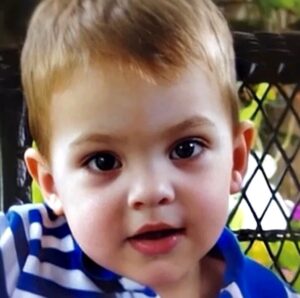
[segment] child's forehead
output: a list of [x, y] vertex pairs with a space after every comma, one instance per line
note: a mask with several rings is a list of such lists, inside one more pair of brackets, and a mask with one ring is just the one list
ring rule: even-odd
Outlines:
[[[223, 111], [222, 98], [220, 91], [217, 84], [201, 67], [193, 65], [189, 68], [185, 69], [179, 77], [173, 80], [168, 81], [162, 80], [151, 81], [130, 70], [117, 70], [110, 66], [110, 68], [89, 67], [84, 70], [79, 69], [74, 72], [72, 80], [64, 89], [54, 93], [52, 103], [52, 111], [61, 111], [67, 109], [77, 111], [80, 115], [85, 111], [88, 115], [95, 116], [94, 112], [96, 109], [99, 116], [105, 117], [109, 114], [118, 114], [120, 118], [125, 117], [127, 111], [129, 115], [133, 110], [136, 118], [141, 114], [146, 113], [145, 109], [159, 112], [162, 110], [166, 110], [166, 115], [173, 112], [169, 109], [176, 109], [180, 105], [182, 115], [190, 108], [188, 104], [198, 108], [201, 106], [206, 107], [212, 105], [216, 111]], [[153, 113], [154, 118], [157, 113]]]
[[[121, 109], [125, 110], [130, 106], [140, 106], [141, 111], [148, 101], [152, 101], [159, 97], [164, 99], [156, 109], [164, 109], [168, 110], [171, 105], [174, 107], [177, 98], [184, 102], [191, 98], [195, 98], [194, 103], [200, 102], [204, 98], [204, 103], [213, 99], [213, 103], [218, 110], [223, 110], [224, 107], [228, 108], [226, 103], [224, 106], [224, 100], [217, 82], [207, 70], [200, 65], [192, 65], [186, 68], [175, 78], [168, 80], [146, 76], [128, 67], [123, 66], [119, 68], [114, 65], [107, 65], [103, 66], [95, 65], [76, 69], [68, 83], [61, 89], [54, 92], [52, 100], [52, 106], [58, 107], [63, 102], [68, 102], [68, 106], [78, 105], [83, 110], [89, 107], [91, 110], [96, 109], [102, 112], [110, 113], [114, 110]], [[56, 111], [62, 109], [56, 107]]]
[[73, 71], [67, 75], [66, 83], [63, 89], [67, 90], [71, 87], [68, 85], [81, 85], [84, 78], [88, 77], [90, 79], [84, 82], [87, 83], [91, 83], [96, 82], [102, 86], [113, 84], [118, 85], [126, 84], [127, 85], [133, 84], [135, 88], [134, 87], [133, 91], [139, 86], [135, 84], [139, 82], [144, 85], [148, 85], [151, 88], [159, 87], [166, 88], [170, 88], [181, 85], [188, 85], [187, 86], [196, 81], [208, 81], [212, 88], [219, 91], [220, 87], [217, 79], [204, 62], [196, 62], [190, 63], [184, 67], [175, 70], [171, 68], [165, 71], [163, 75], [159, 72], [156, 72], [142, 65], [136, 65], [128, 63], [118, 62], [108, 62], [100, 63], [96, 60], [95, 63], [91, 62], [86, 65], [75, 67]]

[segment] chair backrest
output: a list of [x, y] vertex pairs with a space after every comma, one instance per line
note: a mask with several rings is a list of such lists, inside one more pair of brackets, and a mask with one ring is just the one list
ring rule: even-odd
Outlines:
[[19, 51], [14, 49], [0, 49], [0, 205], [2, 210], [7, 210], [13, 204], [17, 204], [30, 201], [30, 177], [26, 171], [23, 159], [23, 154], [25, 150], [31, 143], [31, 138], [27, 127], [25, 106], [21, 89], [19, 66]]
[[279, 34], [261, 32], [256, 34], [235, 32], [234, 37], [235, 43], [236, 63], [239, 85], [239, 93], [242, 105], [241, 117], [253, 120], [257, 129], [257, 138], [249, 162], [249, 167], [241, 194], [236, 198], [229, 216], [228, 224], [236, 233], [245, 252], [267, 266], [271, 268], [300, 292], [300, 156], [299, 152], [300, 146], [300, 32], [294, 32]]

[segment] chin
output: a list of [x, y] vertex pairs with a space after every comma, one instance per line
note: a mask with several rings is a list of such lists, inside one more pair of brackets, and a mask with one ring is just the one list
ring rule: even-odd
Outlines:
[[177, 282], [185, 275], [182, 266], [181, 268], [179, 263], [178, 265], [174, 266], [165, 265], [155, 266], [151, 266], [151, 268], [144, 268], [140, 274], [137, 278], [135, 278], [139, 283], [144, 284], [153, 289], [154, 290], [156, 290], [169, 284], [173, 284]]

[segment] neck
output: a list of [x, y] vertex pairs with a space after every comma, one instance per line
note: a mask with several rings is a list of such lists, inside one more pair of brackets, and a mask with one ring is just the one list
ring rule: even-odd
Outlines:
[[220, 291], [223, 286], [224, 277], [225, 269], [225, 264], [223, 260], [222, 260], [207, 256], [208, 257], [205, 257], [201, 263], [201, 269], [202, 283], [201, 281], [202, 287], [201, 298], [207, 298], [218, 297]]
[[215, 259], [211, 257], [206, 257], [198, 263], [189, 273], [171, 285], [169, 284], [158, 288], [157, 292], [161, 298], [180, 298], [184, 297], [195, 298], [213, 298], [217, 297], [222, 287], [223, 283], [223, 278], [225, 270], [225, 263], [221, 260]]
[[194, 270], [189, 271], [189, 273], [181, 278], [182, 279], [178, 280], [171, 285], [170, 284], [166, 285], [163, 286], [157, 289], [157, 292], [161, 298], [183, 298], [181, 297], [197, 298], [201, 297], [199, 293], [201, 293], [201, 271], [198, 264], [192, 269]]

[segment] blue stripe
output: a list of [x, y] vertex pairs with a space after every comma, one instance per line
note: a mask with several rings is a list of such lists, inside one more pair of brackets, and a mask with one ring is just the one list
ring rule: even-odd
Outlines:
[[5, 276], [6, 276], [4, 269], [3, 258], [1, 250], [0, 252], [0, 297], [7, 298], [9, 297], [7, 292]]
[[58, 219], [60, 217], [56, 215], [50, 207], [46, 204], [44, 204], [45, 207], [47, 212], [48, 218], [52, 221], [54, 221]]
[[222, 292], [219, 296], [219, 298], [233, 298], [233, 297], [229, 292], [226, 291]]
[[43, 219], [41, 212], [41, 210], [37, 209], [33, 209], [28, 211], [29, 222], [32, 223], [37, 222], [42, 223], [42, 217]]
[[18, 259], [18, 263], [21, 269], [24, 265], [24, 263], [28, 254], [28, 245], [24, 228], [22, 219], [19, 214], [18, 214], [14, 212], [10, 212], [9, 214], [8, 212], [8, 219], [10, 224], [14, 239], [14, 241], [16, 252]]
[[[63, 287], [53, 282], [27, 273], [23, 273], [20, 279], [19, 286], [18, 288], [28, 292], [32, 293], [46, 297], [72, 298], [97, 298], [101, 297], [110, 298], [116, 297], [116, 295], [112, 293], [111, 294], [107, 293], [99, 293], [90, 291], [76, 290]], [[113, 292], [115, 292], [113, 288]]]
[[37, 223], [41, 224], [42, 228], [43, 235], [49, 235], [54, 236], [58, 238], [63, 238], [66, 236], [70, 235], [70, 230], [68, 224], [65, 222], [63, 222], [60, 226], [54, 227], [45, 227], [43, 223], [43, 216], [47, 216], [47, 214], [42, 214], [40, 210], [38, 209], [34, 210], [30, 210], [29, 213], [29, 220], [31, 224], [33, 223]]
[[67, 223], [65, 223], [60, 226], [51, 228], [45, 227], [43, 225], [43, 235], [46, 236], [48, 235], [58, 237], [56, 238], [60, 238], [60, 239], [70, 235], [70, 231], [69, 227]]
[[78, 269], [82, 270], [82, 269], [80, 265], [80, 259], [78, 259], [78, 255], [74, 251], [68, 252], [63, 252], [57, 249], [53, 248], [41, 248], [41, 244], [40, 240], [31, 240], [29, 246], [30, 244], [30, 255], [36, 256], [41, 262], [47, 262], [63, 268], [66, 269]]

